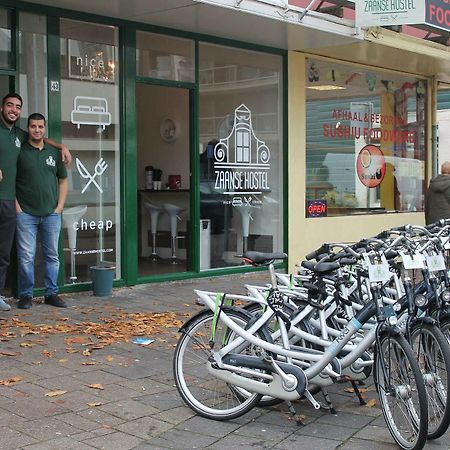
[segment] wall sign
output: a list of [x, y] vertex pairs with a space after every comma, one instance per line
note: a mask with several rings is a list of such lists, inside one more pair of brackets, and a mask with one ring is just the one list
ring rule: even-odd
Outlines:
[[367, 145], [362, 148], [357, 157], [356, 164], [356, 169], [358, 177], [362, 184], [370, 188], [377, 187], [383, 181], [386, 171], [386, 164], [384, 155], [378, 147], [374, 145]]
[[228, 136], [220, 140], [214, 147], [215, 190], [223, 194], [230, 196], [230, 200], [225, 202], [237, 206], [261, 206], [262, 202], [260, 195], [265, 191], [269, 191], [268, 176], [270, 168], [270, 151], [265, 142], [257, 138], [252, 127], [251, 111], [242, 103], [238, 108], [235, 109], [233, 126]]
[[98, 81], [110, 83], [114, 83], [116, 66], [115, 55], [115, 46], [94, 43], [68, 39], [68, 70], [69, 78], [74, 78], [84, 80]]

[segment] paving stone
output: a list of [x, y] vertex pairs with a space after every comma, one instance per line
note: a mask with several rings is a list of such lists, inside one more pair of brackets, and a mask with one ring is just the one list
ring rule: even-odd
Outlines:
[[68, 410], [73, 411], [79, 411], [91, 408], [90, 404], [101, 402], [101, 400], [96, 394], [96, 390], [92, 389], [86, 389], [86, 391], [79, 391], [69, 392], [61, 396], [54, 399], [53, 401], [63, 406]]
[[176, 429], [180, 429], [186, 431], [190, 431], [195, 433], [204, 434], [210, 436], [222, 437], [238, 429], [241, 425], [234, 423], [226, 421], [216, 421], [212, 420], [199, 416], [195, 416], [176, 426]]
[[217, 441], [217, 437], [208, 436], [178, 429], [173, 429], [166, 433], [160, 435], [147, 441], [134, 449], [136, 450], [153, 449], [157, 448], [180, 449], [198, 449], [211, 448], [207, 447]]
[[58, 420], [54, 417], [50, 418], [43, 418], [19, 423], [14, 425], [14, 429], [18, 430], [25, 434], [27, 434], [40, 441], [49, 440], [61, 437], [69, 436], [72, 434], [78, 433], [82, 430], [73, 426]]
[[103, 426], [110, 427], [116, 426], [115, 425], [123, 423], [123, 420], [116, 416], [107, 413], [102, 411], [97, 408], [93, 408], [77, 412], [81, 417], [97, 422]]
[[106, 412], [110, 414], [118, 417], [124, 420], [133, 420], [142, 417], [151, 415], [159, 412], [159, 410], [147, 404], [142, 403], [138, 401], [130, 399], [125, 399], [127, 400], [123, 400], [102, 405], [98, 407], [100, 410]]
[[374, 420], [378, 420], [370, 417], [354, 414], [343, 412], [341, 412], [335, 415], [333, 414], [325, 414], [319, 417], [317, 420], [318, 423], [330, 424], [339, 426], [343, 426], [351, 428], [360, 428], [370, 423], [374, 424]]
[[53, 450], [57, 449], [72, 450], [92, 450], [93, 447], [90, 446], [70, 438], [63, 438], [51, 440], [44, 442], [23, 447], [26, 450]]
[[27, 398], [23, 399], [20, 399], [12, 403], [3, 405], [3, 408], [15, 414], [26, 418], [31, 420], [36, 419], [43, 417], [51, 416], [62, 413], [67, 411], [65, 408], [43, 399], [34, 398], [32, 402]]
[[333, 439], [343, 441], [347, 439], [358, 431], [357, 429], [353, 428], [346, 427], [320, 423], [316, 421], [299, 428], [296, 433], [300, 435], [305, 435], [324, 438], [328, 439]]
[[168, 391], [173, 391], [175, 386], [161, 383], [152, 378], [145, 378], [147, 379], [131, 380], [127, 380], [118, 384], [132, 389], [139, 393], [143, 393], [146, 395], [157, 393], [162, 393]]
[[66, 413], [56, 416], [58, 420], [72, 425], [80, 430], [89, 431], [99, 428], [99, 423], [97, 421], [86, 419], [88, 418], [83, 417], [79, 414], [72, 412]]
[[0, 425], [3, 427], [8, 427], [25, 421], [26, 419], [20, 416], [13, 414], [10, 412], [3, 409], [0, 409]]
[[107, 372], [104, 370], [95, 370], [88, 373], [79, 373], [73, 374], [73, 377], [81, 381], [86, 385], [90, 384], [99, 383], [105, 386], [109, 384], [118, 384], [124, 380], [124, 378], [115, 375]]
[[163, 433], [168, 430], [172, 429], [173, 425], [150, 417], [141, 417], [140, 419], [129, 421], [123, 424], [115, 426], [115, 428], [123, 432], [139, 437], [143, 439], [148, 439]]
[[251, 422], [251, 423], [243, 425], [233, 433], [236, 434], [252, 437], [263, 437], [264, 439], [271, 440], [277, 442], [281, 441], [295, 432], [299, 428], [294, 424], [282, 427], [276, 425], [268, 424], [263, 424], [255, 422]]
[[[234, 434], [225, 437], [217, 441], [213, 444], [206, 448], [217, 450], [223, 450], [250, 449], [267, 449], [274, 448], [276, 442], [264, 439], [264, 437], [252, 437]], [[291, 450], [295, 447], [290, 446], [289, 449]]]
[[368, 425], [356, 433], [353, 437], [360, 439], [364, 439], [372, 441], [381, 442], [385, 442], [390, 443], [394, 442], [390, 433], [385, 427], [381, 427], [370, 425]]
[[175, 408], [184, 405], [183, 401], [178, 394], [178, 392], [172, 391], [167, 393], [142, 396], [137, 399], [138, 401], [143, 403], [154, 407], [161, 411]]
[[339, 450], [362, 450], [360, 449], [369, 450], [392, 450], [400, 448], [396, 444], [392, 443], [386, 443], [377, 441], [373, 441], [351, 438], [344, 443], [340, 447], [339, 445]]
[[37, 440], [29, 436], [7, 427], [0, 427], [0, 448], [3, 450], [7, 450], [19, 448], [37, 442]]
[[185, 421], [190, 418], [194, 416], [195, 414], [191, 409], [185, 406], [184, 406], [161, 412], [152, 416], [153, 418], [167, 422], [175, 425]]
[[142, 440], [131, 435], [119, 432], [116, 432], [111, 434], [90, 439], [84, 440], [84, 444], [93, 446], [98, 449], [107, 450], [126, 450], [131, 449], [142, 443]]
[[273, 447], [275, 449], [282, 450], [280, 449], [291, 450], [295, 448], [321, 450], [333, 450], [339, 448], [340, 442], [335, 440], [296, 434], [298, 435], [293, 435], [287, 438]]

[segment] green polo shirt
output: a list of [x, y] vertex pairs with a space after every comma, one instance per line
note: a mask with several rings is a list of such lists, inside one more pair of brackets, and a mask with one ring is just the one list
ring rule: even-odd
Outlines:
[[16, 184], [17, 162], [22, 144], [27, 141], [27, 133], [18, 127], [7, 128], [3, 121], [0, 118], [0, 169], [2, 169], [3, 179], [0, 183], [0, 200], [14, 200], [16, 197]]
[[60, 151], [46, 143], [41, 151], [27, 142], [22, 147], [19, 156], [17, 165], [16, 194], [17, 199], [23, 211], [29, 214], [37, 216], [44, 216], [52, 213], [55, 209], [58, 203], [59, 189], [58, 179], [67, 178], [67, 173]]

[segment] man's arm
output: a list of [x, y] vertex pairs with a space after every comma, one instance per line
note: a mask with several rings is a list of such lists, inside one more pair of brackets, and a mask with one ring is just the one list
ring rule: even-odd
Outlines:
[[66, 178], [60, 178], [59, 180], [58, 178], [59, 186], [59, 190], [58, 203], [56, 209], [55, 207], [55, 212], [61, 214], [63, 210], [66, 199], [68, 192], [68, 179]]
[[61, 143], [58, 143], [48, 138], [44, 138], [44, 142], [60, 150], [63, 162], [67, 165], [70, 165], [72, 161], [72, 156], [68, 148], [68, 147]]

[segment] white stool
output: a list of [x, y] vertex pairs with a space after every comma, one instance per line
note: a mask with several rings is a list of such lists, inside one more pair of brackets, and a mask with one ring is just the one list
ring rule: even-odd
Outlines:
[[150, 216], [152, 239], [152, 252], [150, 258], [154, 261], [160, 259], [156, 252], [156, 237], [159, 214], [162, 212], [162, 207], [149, 202], [144, 202], [144, 206]]
[[248, 249], [248, 240], [249, 232], [250, 220], [254, 220], [253, 219], [251, 215], [251, 211], [252, 207], [248, 206], [240, 206], [242, 207], [237, 207], [237, 208], [241, 215], [242, 221], [242, 225], [243, 247], [243, 253], [245, 253]]
[[178, 263], [176, 255], [176, 250], [177, 228], [177, 221], [180, 220], [179, 214], [185, 210], [180, 206], [168, 203], [165, 203], [162, 205], [165, 212], [169, 215], [171, 232], [171, 258], [173, 265]]
[[63, 222], [63, 226], [67, 229], [70, 254], [70, 263], [71, 267], [70, 272], [70, 279], [72, 283], [75, 283], [77, 279], [75, 269], [75, 254], [76, 248], [77, 230], [74, 226], [81, 218], [85, 214], [87, 210], [87, 205], [81, 205], [69, 208], [63, 210], [62, 218]]

